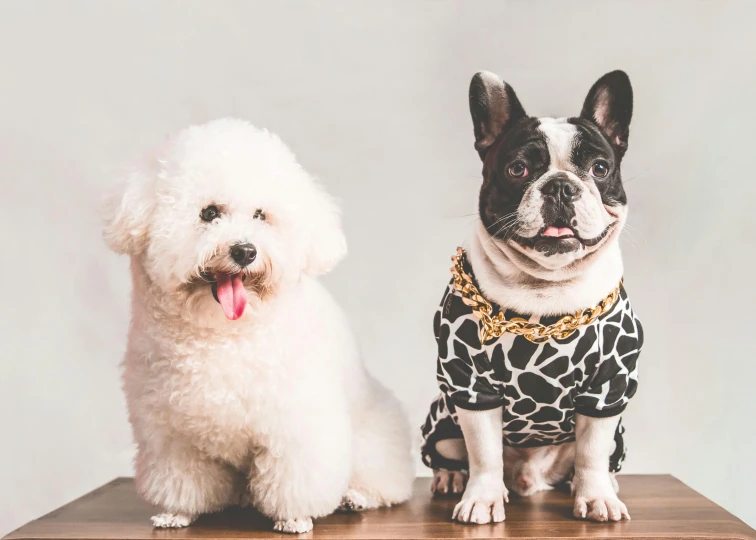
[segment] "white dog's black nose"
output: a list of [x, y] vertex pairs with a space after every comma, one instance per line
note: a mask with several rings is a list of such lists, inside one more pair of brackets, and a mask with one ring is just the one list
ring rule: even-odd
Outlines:
[[237, 244], [231, 247], [230, 254], [233, 260], [238, 264], [243, 267], [248, 265], [254, 261], [257, 252], [255, 246], [249, 243], [245, 243], [241, 244]]
[[581, 189], [565, 175], [559, 174], [547, 181], [541, 188], [541, 191], [544, 195], [553, 197], [560, 200], [564, 203], [571, 202], [578, 198]]

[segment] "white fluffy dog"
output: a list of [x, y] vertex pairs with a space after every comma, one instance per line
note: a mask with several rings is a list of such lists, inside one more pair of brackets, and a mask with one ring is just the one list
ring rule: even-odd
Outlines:
[[135, 462], [137, 486], [141, 496], [164, 512], [152, 519], [157, 527], [186, 527], [199, 515], [247, 501], [275, 522], [274, 529], [298, 534], [312, 529], [312, 518], [327, 515], [340, 506], [356, 511], [402, 502], [410, 496], [413, 473], [408, 425], [399, 401], [364, 370], [343, 312], [313, 276], [329, 271], [347, 252], [336, 205], [276, 136], [240, 120], [223, 119], [182, 131], [132, 169], [120, 192], [107, 202], [105, 237], [112, 249], [131, 257], [133, 315], [124, 363], [123, 382], [138, 450]]

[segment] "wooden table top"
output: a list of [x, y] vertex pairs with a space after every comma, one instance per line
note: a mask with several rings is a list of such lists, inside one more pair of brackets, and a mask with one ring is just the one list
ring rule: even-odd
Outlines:
[[[414, 499], [404, 505], [357, 514], [337, 514], [315, 521], [314, 530], [296, 538], [380, 539], [520, 538], [717, 538], [756, 539], [756, 532], [741, 521], [673, 477], [666, 475], [619, 475], [622, 498], [630, 510], [633, 521], [607, 524], [585, 522], [572, 518], [572, 497], [559, 491], [541, 492], [527, 499], [513, 497], [506, 507], [507, 519], [502, 524], [476, 526], [451, 523], [450, 517], [457, 498], [431, 498], [428, 478], [416, 480]], [[6, 535], [6, 540], [37, 539], [201, 539], [274, 538], [280, 540], [288, 536], [271, 531], [271, 523], [252, 510], [233, 508], [219, 514], [203, 517], [189, 528], [171, 530], [151, 528], [149, 519], [156, 511], [136, 495], [133, 478], [119, 478], [67, 505]]]

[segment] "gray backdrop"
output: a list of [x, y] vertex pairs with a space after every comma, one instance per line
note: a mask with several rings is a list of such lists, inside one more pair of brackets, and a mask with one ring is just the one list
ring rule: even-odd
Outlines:
[[436, 390], [431, 319], [449, 276], [449, 259], [474, 220], [480, 173], [465, 96], [471, 75], [480, 69], [495, 71], [515, 87], [527, 111], [536, 115], [576, 115], [589, 86], [603, 73], [620, 67], [630, 74], [637, 100], [624, 172], [631, 204], [630, 226], [623, 237], [627, 287], [647, 330], [639, 392], [627, 412], [628, 473], [671, 473], [755, 526], [756, 512], [751, 489], [756, 482], [754, 411], [754, 198], [754, 4], [745, 2], [420, 2], [318, 2], [3, 2], [0, 7], [0, 230], [2, 282], [0, 392], [0, 535], [119, 475], [131, 475], [132, 444], [117, 371], [129, 318], [127, 260], [108, 253], [101, 240], [95, 206], [118, 164], [160, 142], [167, 132], [221, 116], [240, 116], [278, 132], [310, 170], [342, 201], [351, 255], [326, 281], [351, 317], [370, 369], [401, 397], [418, 427]]

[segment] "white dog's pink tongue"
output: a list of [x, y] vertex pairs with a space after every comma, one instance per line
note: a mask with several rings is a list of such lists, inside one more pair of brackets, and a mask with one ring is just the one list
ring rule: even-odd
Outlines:
[[238, 320], [243, 314], [247, 304], [247, 292], [243, 285], [242, 274], [239, 273], [231, 275], [219, 273], [215, 275], [218, 300], [222, 307], [225, 315], [230, 320]]
[[573, 232], [570, 228], [564, 227], [560, 228], [553, 226], [549, 226], [542, 234], [543, 236], [548, 237], [554, 237], [556, 238], [570, 236], [574, 236]]

